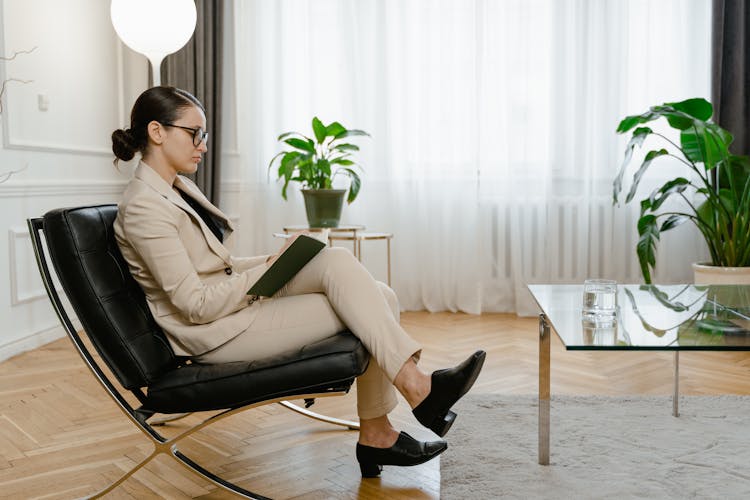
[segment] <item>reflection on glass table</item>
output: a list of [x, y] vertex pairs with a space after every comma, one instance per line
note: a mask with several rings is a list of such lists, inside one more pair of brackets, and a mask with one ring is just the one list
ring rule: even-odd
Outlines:
[[618, 307], [616, 321], [602, 325], [588, 320], [581, 312], [581, 296], [583, 289], [581, 285], [529, 285], [532, 294], [567, 349], [642, 350], [712, 350], [750, 350], [750, 286], [729, 285], [618, 285]]

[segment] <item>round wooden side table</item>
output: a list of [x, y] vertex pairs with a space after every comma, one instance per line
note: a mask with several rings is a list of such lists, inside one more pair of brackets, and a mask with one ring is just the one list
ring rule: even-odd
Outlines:
[[338, 240], [353, 241], [353, 247], [352, 251], [356, 258], [358, 255], [358, 250], [356, 236], [365, 229], [365, 225], [348, 224], [350, 225], [340, 225], [334, 228], [309, 227], [308, 225], [294, 225], [286, 226], [282, 229], [285, 233], [301, 231], [320, 232], [327, 230], [329, 231], [329, 246], [332, 246], [332, 240]]
[[385, 240], [387, 251], [387, 283], [390, 287], [391, 281], [391, 241], [393, 237], [393, 233], [377, 232], [364, 232], [365, 225], [348, 224], [350, 225], [340, 225], [336, 228], [326, 228], [310, 227], [307, 225], [291, 225], [283, 227], [284, 233], [303, 231], [320, 232], [326, 229], [330, 230], [328, 238], [330, 247], [334, 241], [351, 241], [353, 246], [352, 250], [355, 257], [361, 262], [362, 258], [362, 242], [373, 240]]
[[387, 284], [391, 286], [391, 241], [393, 237], [393, 233], [377, 232], [357, 232], [351, 235], [335, 234], [329, 234], [329, 242], [338, 241], [352, 241], [354, 249], [353, 253], [361, 263], [362, 260], [362, 241], [379, 240], [386, 240], [387, 256]]

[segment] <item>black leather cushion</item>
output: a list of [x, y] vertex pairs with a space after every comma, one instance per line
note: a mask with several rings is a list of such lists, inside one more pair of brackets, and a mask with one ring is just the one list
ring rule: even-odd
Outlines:
[[124, 387], [131, 390], [145, 386], [177, 367], [178, 363], [162, 331], [153, 319], [140, 286], [133, 279], [115, 241], [113, 223], [117, 213], [117, 205], [96, 206], [53, 210], [44, 215], [44, 233], [50, 255], [60, 281], [84, 329], [99, 353]]
[[350, 333], [342, 333], [277, 357], [251, 362], [236, 362], [217, 365], [190, 364], [168, 373], [148, 387], [148, 396], [144, 404], [145, 409], [165, 413], [214, 410], [241, 406], [265, 400], [302, 394], [348, 390], [355, 377], [364, 372], [368, 362], [369, 355], [359, 340]]
[[55, 210], [44, 215], [44, 232], [55, 269], [77, 315], [93, 344], [124, 387], [131, 390], [148, 387], [143, 409], [164, 413], [198, 411], [232, 408], [269, 399], [321, 392], [347, 390], [356, 376], [362, 374], [367, 366], [369, 355], [359, 340], [350, 333], [345, 332], [278, 357], [257, 361], [211, 365], [189, 364], [180, 366], [159, 326], [154, 322], [141, 288], [132, 277], [115, 241], [112, 225], [117, 212], [116, 204]]

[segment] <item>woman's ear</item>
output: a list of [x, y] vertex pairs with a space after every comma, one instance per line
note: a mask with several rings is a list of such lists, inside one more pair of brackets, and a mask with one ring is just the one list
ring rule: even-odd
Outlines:
[[147, 126], [147, 131], [150, 141], [160, 145], [164, 139], [164, 128], [159, 122], [155, 121], [151, 121]]

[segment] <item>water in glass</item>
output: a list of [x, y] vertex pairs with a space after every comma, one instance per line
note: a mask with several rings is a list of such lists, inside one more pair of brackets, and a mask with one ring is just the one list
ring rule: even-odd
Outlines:
[[585, 316], [591, 319], [611, 319], [616, 315], [617, 307], [617, 284], [614, 280], [593, 279], [584, 281], [583, 302], [583, 312]]

